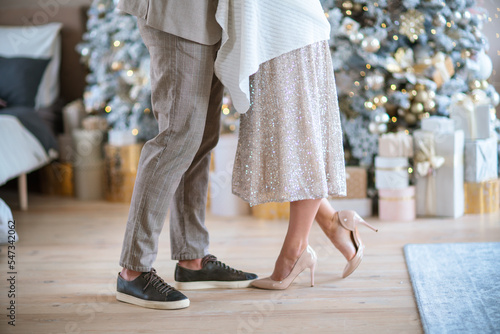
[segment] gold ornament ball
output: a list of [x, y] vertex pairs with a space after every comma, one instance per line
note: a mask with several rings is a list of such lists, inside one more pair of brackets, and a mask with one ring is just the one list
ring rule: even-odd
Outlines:
[[346, 1], [342, 3], [342, 8], [346, 10], [352, 10], [354, 5], [352, 1]]
[[410, 125], [412, 125], [416, 124], [417, 120], [417, 116], [416, 115], [411, 113], [407, 113], [404, 117], [405, 121]]
[[436, 106], [436, 103], [432, 100], [428, 100], [424, 102], [424, 109], [426, 112], [430, 112], [434, 110]]
[[369, 37], [365, 37], [361, 44], [362, 49], [367, 52], [373, 53], [377, 52], [380, 48], [380, 41], [376, 38], [372, 36], [367, 36]]
[[481, 88], [481, 82], [478, 80], [474, 80], [469, 83], [469, 88], [473, 90], [473, 89], [477, 89]]
[[481, 86], [480, 88], [484, 90], [486, 90], [489, 86], [489, 84], [487, 80], [482, 80], [481, 82]]
[[423, 112], [424, 110], [424, 105], [421, 103], [413, 103], [410, 109], [413, 114], [418, 114]]
[[415, 97], [414, 101], [418, 102], [423, 103], [429, 100], [429, 97], [427, 91], [423, 90], [419, 90], [421, 91], [418, 91], [416, 96]]
[[111, 66], [112, 70], [117, 71], [121, 70], [123, 67], [123, 63], [116, 61], [114, 61]]
[[461, 51], [461, 58], [463, 59], [467, 59], [471, 57], [471, 52], [468, 50], [465, 49]]

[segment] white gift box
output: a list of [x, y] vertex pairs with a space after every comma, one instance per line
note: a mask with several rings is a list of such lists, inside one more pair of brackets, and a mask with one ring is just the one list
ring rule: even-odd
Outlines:
[[369, 198], [354, 199], [346, 198], [333, 198], [335, 199], [330, 198], [329, 201], [333, 208], [338, 211], [345, 210], [353, 210], [357, 212], [361, 217], [368, 217], [372, 216], [372, 200]]
[[235, 154], [237, 149], [238, 137], [234, 134], [228, 134], [226, 135], [221, 135], [218, 144], [214, 149], [213, 153], [214, 163], [214, 171], [210, 173], [210, 208], [212, 214], [222, 216], [248, 215], [250, 212], [250, 207], [248, 203], [232, 193], [232, 174]]
[[478, 183], [489, 180], [496, 179], [498, 175], [498, 165], [497, 142], [496, 138], [487, 138], [489, 139], [484, 139], [468, 141], [465, 142], [465, 182]]
[[484, 139], [492, 137], [494, 133], [494, 125], [495, 109], [490, 105], [475, 105], [469, 106], [461, 104], [450, 107], [450, 118], [455, 122], [455, 129], [464, 131], [465, 139]]
[[404, 132], [398, 132], [396, 133], [390, 133], [384, 134], [379, 137], [378, 144], [378, 155], [382, 157], [413, 157], [413, 138], [408, 134]]
[[422, 119], [421, 124], [421, 130], [426, 131], [432, 132], [436, 134], [445, 133], [453, 133], [455, 130], [455, 126], [454, 121], [449, 118], [440, 116], [430, 116], [432, 117]]
[[103, 198], [104, 190], [104, 164], [101, 160], [101, 162], [96, 162], [88, 163], [84, 165], [75, 166], [74, 172], [75, 192], [75, 197], [81, 200], [99, 200]]
[[102, 145], [104, 135], [102, 131], [98, 130], [90, 130], [74, 129], [72, 133], [73, 143], [73, 162], [76, 168], [81, 165], [97, 164], [103, 161]]
[[375, 185], [377, 189], [399, 189], [409, 187], [408, 161], [408, 158], [402, 157], [387, 157], [375, 156]]
[[418, 130], [414, 132], [416, 185], [417, 215], [422, 216], [437, 216], [458, 218], [464, 214], [464, 133], [460, 130], [451, 133], [443, 134], [445, 133], [436, 134], [426, 131]]

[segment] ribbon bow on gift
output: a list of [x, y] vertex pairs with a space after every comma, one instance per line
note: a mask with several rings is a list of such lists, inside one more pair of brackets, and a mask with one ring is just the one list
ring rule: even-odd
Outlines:
[[427, 146], [424, 142], [423, 138], [415, 138], [418, 149], [418, 151], [415, 156], [416, 168], [418, 174], [423, 177], [427, 177], [427, 181], [425, 197], [425, 211], [426, 215], [435, 215], [436, 211], [436, 188], [435, 171], [443, 166], [445, 162], [445, 158], [441, 156], [437, 156], [435, 152], [434, 141], [433, 137], [431, 137]]
[[436, 83], [439, 87], [451, 79], [455, 73], [455, 71], [452, 59], [448, 56], [441, 52], [439, 52], [433, 57], [432, 62], [436, 69], [435, 74], [434, 72], [433, 78]]
[[441, 167], [442, 167], [445, 162], [445, 158], [441, 156], [436, 156], [434, 146], [432, 144], [427, 147], [422, 140], [417, 140], [417, 144], [419, 148], [419, 151], [416, 156], [416, 166], [417, 172], [420, 176], [425, 177], [431, 175], [435, 171]]

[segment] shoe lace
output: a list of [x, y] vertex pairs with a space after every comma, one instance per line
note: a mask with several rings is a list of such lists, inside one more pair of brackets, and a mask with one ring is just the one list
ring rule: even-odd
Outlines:
[[211, 254], [207, 254], [202, 260], [202, 267], [204, 267], [208, 262], [212, 262], [213, 263], [217, 266], [221, 267], [225, 270], [235, 273], [239, 274], [243, 272], [241, 270], [237, 270], [229, 266], [222, 262], [217, 260], [216, 256], [215, 256]]
[[[159, 276], [157, 275], [156, 271], [153, 267], [151, 270], [145, 277], [148, 281], [146, 285], [143, 289], [144, 292], [148, 286], [151, 285], [161, 293], [163, 293], [167, 294], [172, 291], [175, 291], [175, 289], [167, 283]], [[149, 279], [148, 277], [149, 274]]]

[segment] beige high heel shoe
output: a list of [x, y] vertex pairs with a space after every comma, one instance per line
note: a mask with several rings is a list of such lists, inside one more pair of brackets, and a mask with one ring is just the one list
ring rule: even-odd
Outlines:
[[277, 281], [273, 280], [269, 277], [252, 281], [251, 285], [257, 288], [263, 289], [276, 290], [282, 290], [287, 289], [297, 276], [306, 269], [309, 268], [311, 276], [311, 286], [314, 286], [314, 274], [315, 266], [317, 261], [317, 257], [315, 251], [308, 245], [296, 262], [290, 273], [286, 278], [281, 281]]
[[[356, 253], [354, 257], [350, 260], [349, 260], [344, 269], [342, 276], [342, 278], [345, 278], [352, 274], [362, 261], [364, 248], [365, 247], [360, 237], [357, 227], [358, 224], [363, 224], [371, 229], [376, 232], [379, 230], [369, 224], [365, 221], [354, 211], [350, 210], [340, 211], [338, 213], [339, 222], [342, 227], [350, 231], [351, 231], [351, 238], [353, 242], [356, 249]], [[331, 218], [333, 220], [335, 216]]]

